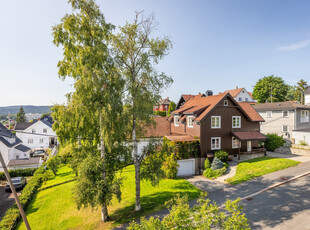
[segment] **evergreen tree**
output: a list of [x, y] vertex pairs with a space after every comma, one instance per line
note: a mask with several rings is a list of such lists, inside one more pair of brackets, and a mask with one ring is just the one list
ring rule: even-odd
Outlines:
[[19, 111], [16, 116], [16, 121], [19, 122], [26, 122], [26, 120], [25, 111], [24, 111], [22, 106], [21, 106]]
[[302, 79], [297, 83], [296, 87], [295, 85], [294, 100], [298, 101], [302, 104], [304, 104], [305, 100], [304, 94], [308, 86], [307, 81], [306, 81]]
[[174, 109], [175, 111], [176, 105], [172, 100], [169, 105], [168, 112], [168, 118], [171, 114], [172, 111], [173, 113]]

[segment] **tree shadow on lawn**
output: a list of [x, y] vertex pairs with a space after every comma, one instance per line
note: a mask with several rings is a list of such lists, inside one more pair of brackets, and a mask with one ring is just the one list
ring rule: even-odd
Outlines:
[[71, 170], [70, 172], [58, 173], [57, 174], [55, 177], [65, 177], [70, 175], [74, 175], [74, 174]]
[[154, 212], [161, 210], [165, 208], [165, 202], [171, 199], [177, 195], [175, 194], [180, 194], [180, 196], [184, 196], [187, 195], [190, 197], [197, 197], [197, 192], [191, 192], [193, 193], [186, 191], [182, 192], [159, 192], [157, 193], [144, 196], [141, 197], [141, 204], [142, 210], [138, 212], [135, 211], [135, 200], [126, 206], [122, 208], [116, 210], [110, 215], [111, 221], [115, 221], [114, 225], [118, 225], [126, 223], [133, 221], [133, 220]]

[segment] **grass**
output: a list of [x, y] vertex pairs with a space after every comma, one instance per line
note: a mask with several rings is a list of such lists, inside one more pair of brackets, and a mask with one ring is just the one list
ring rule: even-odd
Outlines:
[[239, 164], [238, 163], [237, 170], [235, 176], [227, 179], [226, 181], [230, 184], [236, 184], [244, 182], [263, 175], [280, 170], [298, 165], [300, 162], [288, 159], [280, 158], [265, 157], [261, 157], [261, 158], [252, 159], [250, 160], [244, 161]]
[[[139, 213], [134, 211], [135, 195], [134, 166], [128, 166], [123, 170], [122, 175], [124, 178], [122, 190], [122, 199], [120, 203], [114, 198], [112, 204], [108, 209], [111, 220], [107, 223], [101, 223], [100, 220], [101, 217], [99, 209], [84, 208], [78, 211], [74, 202], [72, 192], [76, 182], [74, 181], [43, 190], [38, 193], [33, 200], [26, 211], [27, 217], [32, 229], [108, 229], [164, 208], [164, 203], [172, 198], [177, 194], [184, 195], [188, 195], [189, 199], [193, 199], [199, 196], [201, 191], [183, 179], [172, 180], [168, 179], [162, 180], [158, 187], [152, 187], [150, 183], [145, 181], [141, 181], [141, 201], [142, 209]], [[71, 177], [73, 173], [70, 168], [62, 167], [58, 172], [57, 176], [48, 182], [46, 186], [56, 183], [60, 183]], [[26, 229], [24, 224], [21, 221], [16, 229]]]
[[44, 188], [48, 187], [71, 180], [75, 178], [75, 176], [72, 169], [71, 168], [67, 166], [62, 166], [64, 167], [59, 168], [56, 176], [51, 176], [53, 177], [49, 180], [43, 183], [43, 184], [40, 189], [44, 189]]

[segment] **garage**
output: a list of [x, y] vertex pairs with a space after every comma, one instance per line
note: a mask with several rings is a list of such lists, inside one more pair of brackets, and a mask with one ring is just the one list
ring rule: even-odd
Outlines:
[[178, 160], [177, 162], [179, 165], [177, 176], [185, 176], [194, 175], [195, 173], [195, 160], [194, 158], [192, 159]]

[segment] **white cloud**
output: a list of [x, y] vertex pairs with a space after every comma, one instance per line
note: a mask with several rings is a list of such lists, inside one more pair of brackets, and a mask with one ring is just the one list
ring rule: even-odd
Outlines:
[[308, 40], [306, 40], [299, 42], [286, 46], [279, 47], [276, 49], [283, 51], [292, 51], [296, 50], [301, 49], [310, 45], [310, 39]]

